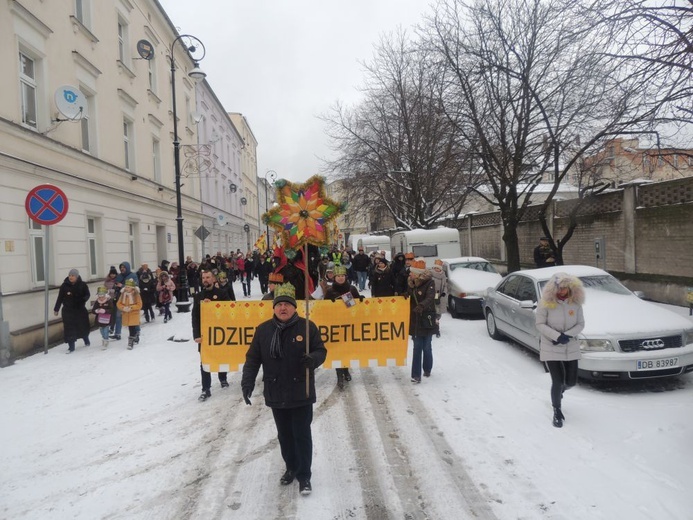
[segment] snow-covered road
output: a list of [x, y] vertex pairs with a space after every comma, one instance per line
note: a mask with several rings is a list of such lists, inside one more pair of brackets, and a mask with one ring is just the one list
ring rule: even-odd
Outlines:
[[403, 519], [691, 519], [693, 497], [688, 491], [693, 480], [693, 379], [690, 375], [655, 383], [596, 385], [581, 384], [565, 396], [566, 425], [561, 429], [552, 428], [548, 378], [536, 357], [517, 345], [490, 340], [483, 321], [454, 320], [444, 315], [441, 339], [434, 338], [434, 370], [420, 385], [410, 384], [408, 367], [356, 369], [345, 391], [337, 390], [334, 370], [319, 369], [316, 380], [318, 397], [313, 424], [314, 445], [313, 494], [300, 497], [297, 485], [282, 487], [277, 483], [283, 468], [270, 410], [264, 406], [259, 379], [252, 406], [243, 405], [237, 372], [228, 376], [232, 387], [222, 390], [214, 375], [211, 400], [199, 404], [199, 359], [194, 342], [170, 342], [169, 338], [191, 338], [189, 314], [175, 314], [172, 322], [144, 324], [141, 344], [129, 352], [123, 339], [102, 352], [97, 330], [91, 334], [92, 346], [66, 356], [62, 345], [0, 370], [0, 518], [7, 519]]

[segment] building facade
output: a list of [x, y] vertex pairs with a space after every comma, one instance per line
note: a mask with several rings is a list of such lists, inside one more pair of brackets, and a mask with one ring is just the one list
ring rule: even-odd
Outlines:
[[258, 143], [245, 116], [241, 113], [231, 112], [229, 116], [242, 137], [244, 144], [241, 151], [241, 164], [242, 180], [241, 203], [243, 207], [245, 248], [241, 247], [242, 251], [251, 251], [261, 232], [260, 229], [257, 181], [258, 177], [257, 164], [257, 147]]
[[[43, 287], [48, 283], [51, 310], [59, 287], [70, 269], [76, 268], [94, 292], [112, 266], [127, 260], [136, 270], [143, 262], [155, 267], [164, 259], [178, 261], [177, 210], [174, 158], [173, 108], [170, 52], [174, 52], [177, 126], [183, 166], [190, 147], [209, 142], [211, 134], [199, 135], [198, 90], [188, 74], [196, 66], [191, 52], [176, 42], [179, 33], [156, 0], [83, 0], [72, 2], [47, 2], [39, 0], [11, 0], [0, 3], [0, 61], [7, 66], [0, 111], [0, 350], [21, 354], [43, 344], [43, 321], [49, 318], [51, 340], [61, 337], [60, 322], [43, 314]], [[218, 120], [215, 128], [221, 137], [214, 150], [219, 159], [215, 180], [203, 183], [183, 168], [181, 181], [184, 254], [200, 258], [204, 247], [196, 232], [208, 219], [221, 213], [237, 225], [246, 220], [245, 211], [224, 197], [217, 183], [235, 182], [238, 193], [254, 191], [241, 173], [241, 135], [230, 122], [207, 86], [198, 86], [202, 98]], [[70, 204], [65, 219], [47, 229], [28, 218], [24, 200], [31, 189], [47, 183], [62, 189]], [[80, 92], [81, 110], [67, 113], [61, 97], [74, 90]], [[43, 250], [49, 251], [48, 264], [43, 263]], [[219, 238], [223, 245], [230, 245], [230, 239]]]

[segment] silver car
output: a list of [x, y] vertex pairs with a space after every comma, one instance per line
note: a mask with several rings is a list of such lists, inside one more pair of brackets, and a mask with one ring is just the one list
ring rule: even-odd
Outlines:
[[580, 278], [585, 288], [586, 300], [584, 306], [585, 328], [578, 337], [583, 356], [578, 365], [580, 377], [587, 379], [636, 379], [674, 376], [693, 371], [693, 322], [660, 306], [641, 300], [606, 271], [588, 266], [557, 266], [516, 272], [508, 275], [495, 287], [487, 291], [484, 308], [488, 334], [496, 340], [505, 336], [538, 352], [540, 336], [535, 325], [535, 310], [544, 285], [556, 272], [565, 272]]
[[443, 259], [443, 270], [446, 274], [448, 287], [447, 296], [447, 309], [453, 318], [465, 316], [483, 316], [483, 309], [482, 305], [484, 294], [488, 288], [497, 284], [502, 278], [489, 261], [480, 257], [459, 257]]

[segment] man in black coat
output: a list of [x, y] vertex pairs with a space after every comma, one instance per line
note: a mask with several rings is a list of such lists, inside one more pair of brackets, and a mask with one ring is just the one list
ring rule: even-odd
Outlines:
[[90, 321], [86, 304], [90, 297], [90, 291], [88, 286], [81, 278], [77, 269], [72, 269], [62, 284], [54, 307], [54, 316], [58, 315], [62, 306], [62, 317], [64, 332], [64, 339], [68, 346], [67, 354], [75, 351], [75, 343], [78, 338], [83, 338], [84, 346], [89, 346]]
[[[196, 293], [193, 298], [194, 303], [191, 314], [194, 341], [198, 344], [198, 352], [201, 351], [202, 336], [201, 325], [201, 303], [212, 301], [231, 301], [231, 293], [216, 286], [216, 277], [213, 271], [202, 271], [201, 277], [202, 285], [200, 292]], [[202, 391], [199, 400], [204, 401], [211, 396], [211, 374], [203, 369], [202, 363], [200, 366]], [[227, 372], [219, 372], [218, 377], [221, 384], [222, 388], [228, 388]]]
[[366, 285], [370, 264], [370, 260], [369, 256], [365, 254], [363, 247], [360, 247], [357, 254], [353, 256], [352, 267], [356, 274], [359, 291], [364, 291]]
[[298, 316], [296, 309], [295, 290], [289, 282], [274, 288], [274, 317], [258, 326], [246, 355], [241, 384], [245, 402], [249, 405], [258, 372], [262, 365], [263, 372], [265, 404], [272, 409], [282, 456], [287, 467], [279, 483], [286, 486], [298, 478], [300, 494], [306, 495], [311, 493], [312, 440], [311, 425], [313, 415], [313, 405], [316, 401], [314, 370], [324, 362], [327, 352], [316, 325], [309, 321], [308, 353], [306, 346], [306, 319]]
[[539, 268], [548, 267], [556, 265], [555, 255], [550, 246], [548, 237], [541, 237], [539, 245], [534, 248], [534, 259], [536, 267]]

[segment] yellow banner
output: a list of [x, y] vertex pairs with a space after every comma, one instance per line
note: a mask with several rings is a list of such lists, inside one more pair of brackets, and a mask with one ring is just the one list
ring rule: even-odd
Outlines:
[[[355, 300], [355, 305], [348, 307], [340, 298], [334, 302], [327, 300], [310, 300], [310, 319], [319, 329], [328, 352], [324, 368], [353, 367], [406, 366], [409, 320], [409, 302], [401, 296]], [[201, 322], [202, 340], [201, 357], [203, 368], [211, 372], [225, 371], [230, 372], [237, 371], [245, 361], [245, 354], [252, 341], [257, 325], [273, 317], [272, 300], [259, 301], [215, 302], [203, 303], [201, 309]], [[305, 318], [305, 301], [298, 301], [298, 314]]]

